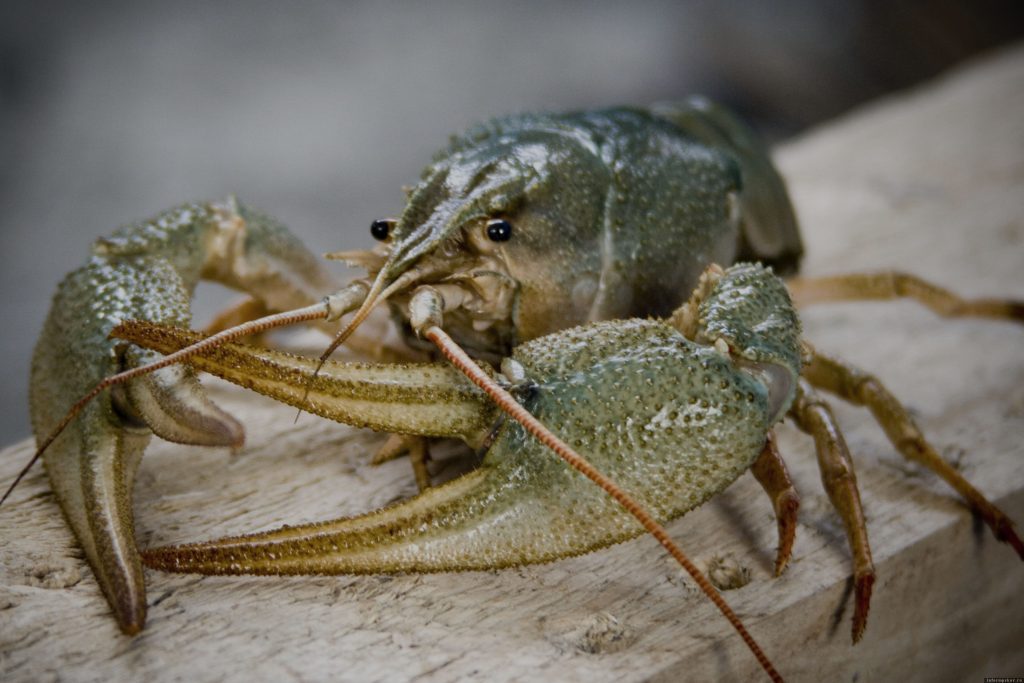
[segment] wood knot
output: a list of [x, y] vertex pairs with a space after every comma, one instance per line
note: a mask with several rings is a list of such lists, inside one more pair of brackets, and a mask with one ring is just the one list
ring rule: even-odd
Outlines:
[[562, 651], [574, 650], [589, 654], [600, 654], [622, 651], [636, 640], [635, 630], [608, 612], [599, 612], [579, 617], [567, 617], [549, 621], [542, 626], [546, 639]]
[[751, 572], [749, 568], [743, 565], [730, 553], [722, 555], [714, 555], [707, 561], [705, 572], [709, 580], [718, 590], [725, 591], [740, 588], [748, 584], [751, 580]]
[[77, 562], [55, 562], [41, 561], [34, 564], [26, 573], [26, 583], [32, 586], [50, 589], [60, 589], [72, 587], [82, 580], [81, 571]]

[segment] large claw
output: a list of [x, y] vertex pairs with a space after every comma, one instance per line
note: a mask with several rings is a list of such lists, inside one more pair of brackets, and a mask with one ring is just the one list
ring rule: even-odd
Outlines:
[[[136, 417], [128, 417], [108, 395], [90, 404], [79, 418], [43, 455], [50, 482], [67, 520], [78, 539], [124, 633], [136, 634], [144, 625], [146, 606], [141, 566], [135, 545], [131, 493], [135, 471], [151, 434], [136, 418], [159, 425], [158, 429], [167, 437], [175, 436], [177, 441], [210, 445], [238, 445], [244, 436], [239, 424], [203, 397], [192, 374], [179, 371], [174, 390], [169, 392], [163, 378], [143, 379], [129, 389], [131, 394], [146, 397], [146, 403], [128, 403]], [[45, 433], [61, 416], [60, 410], [48, 411], [47, 406], [59, 405], [44, 398], [54, 393], [75, 395], [66, 388], [87, 371], [86, 359], [54, 353], [51, 347], [36, 352], [34, 366], [33, 401], [37, 408], [33, 411], [38, 433]], [[81, 364], [74, 371], [68, 367], [77, 361]], [[108, 364], [95, 362], [94, 369]]]
[[[158, 356], [107, 338], [112, 327], [123, 319], [140, 318], [187, 326], [191, 293], [199, 278], [215, 279], [253, 293], [273, 308], [305, 305], [332, 285], [315, 258], [278, 224], [230, 200], [222, 203], [185, 205], [167, 212], [149, 222], [132, 225], [95, 244], [91, 260], [61, 283], [34, 354], [31, 377], [31, 414], [36, 437], [41, 443], [57, 426], [69, 407], [102, 379], [122, 369], [147, 362]], [[131, 491], [135, 471], [153, 430], [166, 439], [202, 445], [238, 445], [244, 436], [239, 424], [207, 400], [189, 368], [169, 367], [100, 396], [44, 451], [43, 458], [55, 495], [125, 633], [136, 634], [144, 625], [146, 606], [142, 570], [134, 538]]]
[[[493, 431], [482, 465], [471, 473], [403, 503], [362, 516], [215, 541], [146, 551], [143, 558], [149, 566], [175, 571], [224, 574], [351, 573], [484, 569], [549, 561], [594, 550], [638, 535], [643, 530], [636, 520], [590, 482], [556, 458], [512, 421], [495, 425], [495, 412], [466, 380], [445, 366], [411, 366], [397, 370], [388, 366], [327, 363], [311, 386], [309, 410], [332, 418], [389, 431], [462, 437], [476, 443]], [[544, 337], [517, 348], [509, 368], [518, 379], [513, 388], [524, 405], [661, 520], [671, 519], [698, 505], [728, 485], [755, 460], [780, 409], [774, 378], [797, 373], [799, 367], [779, 366], [781, 373], [766, 370], [770, 360], [751, 370], [715, 348], [693, 343], [665, 322], [632, 320], [595, 324]], [[197, 367], [289, 403], [297, 403], [316, 361], [228, 344], [189, 361]], [[196, 340], [194, 333], [132, 324], [115, 333], [168, 353]]]

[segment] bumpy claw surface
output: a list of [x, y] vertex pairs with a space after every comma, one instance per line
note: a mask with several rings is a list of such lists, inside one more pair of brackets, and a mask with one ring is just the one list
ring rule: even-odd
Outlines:
[[[728, 272], [699, 310], [698, 337], [713, 336], [734, 349], [736, 356], [690, 340], [666, 322], [633, 320], [598, 323], [544, 337], [516, 348], [512, 358], [523, 370], [512, 389], [523, 405], [661, 519], [672, 519], [703, 503], [737, 478], [760, 455], [767, 431], [788, 406], [792, 393], [783, 387], [792, 386], [798, 369], [796, 321], [791, 309], [765, 311], [757, 306], [765, 297], [736, 298], [736, 291], [753, 285], [752, 277], [777, 281], [760, 268], [737, 268]], [[166, 570], [209, 573], [350, 573], [487, 569], [547, 561], [587, 552], [639, 535], [642, 527], [603, 492], [552, 455], [514, 422], [499, 423], [479, 470], [395, 506], [363, 516], [192, 545], [150, 550], [143, 555], [148, 565]], [[314, 361], [229, 345], [192, 360], [197, 367], [289, 402], [298, 399], [282, 375]], [[135, 341], [170, 351], [195, 339], [189, 332], [121, 329]], [[368, 367], [328, 363], [314, 382], [309, 409], [336, 418], [319, 395], [329, 381]], [[350, 411], [395, 394], [390, 387], [371, 389], [363, 382], [359, 401], [345, 400], [346, 422], [363, 422]], [[403, 417], [438, 408], [427, 401], [418, 406], [406, 396]], [[493, 409], [484, 402], [487, 419], [474, 427], [481, 436], [495, 428]], [[770, 343], [751, 331], [758, 326], [783, 332]], [[461, 389], [467, 406], [478, 400], [470, 389]], [[399, 432], [401, 425], [376, 423], [376, 428]], [[452, 376], [452, 388], [467, 384], [460, 376]], [[422, 398], [438, 390], [433, 386], [422, 391]], [[753, 316], [759, 320], [745, 327], [741, 323]], [[781, 283], [773, 291], [784, 301]], [[450, 372], [442, 366], [429, 372]]]
[[[768, 422], [766, 389], [714, 351], [693, 344], [663, 323], [632, 321], [628, 323], [604, 323], [556, 336], [561, 349], [573, 355], [555, 358], [551, 336], [516, 350], [515, 359], [525, 367], [531, 382], [517, 390], [530, 410], [546, 424], [571, 425], [576, 437], [570, 442], [591, 455], [592, 462], [666, 520], [702, 503], [740, 475], [760, 450]], [[146, 561], [152, 566], [172, 570], [223, 573], [345, 573], [484, 569], [546, 561], [594, 550], [639, 534], [640, 526], [601, 491], [553, 457], [515, 424], [504, 424], [479, 470], [401, 505], [361, 517], [170, 550], [148, 551]], [[649, 384], [658, 380], [693, 386], [696, 391], [671, 399], [650, 394]], [[230, 354], [250, 351], [224, 348], [217, 354], [230, 363]], [[198, 359], [197, 365], [218, 375], [220, 370]], [[738, 429], [732, 419], [739, 418], [744, 426]], [[616, 415], [630, 414], [625, 423]]]
[[[104, 378], [120, 370], [151, 361], [158, 356], [107, 338], [110, 331], [121, 319], [140, 318], [181, 326], [190, 323], [189, 300], [196, 283], [204, 277], [252, 292], [274, 309], [308, 303], [315, 293], [332, 284], [315, 259], [283, 227], [232, 200], [220, 203], [190, 204], [165, 212], [151, 221], [128, 226], [94, 245], [91, 259], [61, 283], [34, 354], [31, 378], [31, 418], [39, 442], [49, 435], [71, 405]], [[131, 491], [135, 471], [152, 432], [170, 440], [203, 445], [238, 445], [243, 439], [242, 426], [207, 400], [189, 368], [169, 367], [99, 396], [45, 451], [43, 458], [55, 495], [125, 633], [136, 634], [144, 624], [146, 608], [142, 570], [134, 539]]]

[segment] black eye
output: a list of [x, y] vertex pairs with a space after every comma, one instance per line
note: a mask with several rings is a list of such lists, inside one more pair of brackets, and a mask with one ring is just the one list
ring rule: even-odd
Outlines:
[[393, 219], [377, 219], [372, 222], [370, 228], [371, 235], [378, 241], [383, 241], [387, 239], [392, 228], [395, 222]]
[[486, 227], [487, 231], [487, 235], [489, 239], [495, 242], [502, 242], [507, 241], [511, 238], [512, 232], [512, 227], [509, 222], [501, 219], [496, 219], [488, 222]]

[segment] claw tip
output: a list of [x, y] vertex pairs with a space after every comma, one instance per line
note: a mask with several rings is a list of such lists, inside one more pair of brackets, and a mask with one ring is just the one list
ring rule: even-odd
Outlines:
[[142, 631], [144, 624], [135, 622], [129, 623], [122, 623], [120, 625], [121, 630], [124, 635], [131, 637], [137, 635]]
[[866, 627], [868, 614], [875, 576], [873, 573], [868, 573], [855, 578], [855, 609], [852, 627], [852, 642], [855, 644], [859, 643], [863, 636]]
[[129, 599], [126, 603], [114, 605], [114, 613], [120, 629], [123, 634], [130, 637], [138, 635], [144, 629], [146, 618], [146, 606], [144, 601], [140, 603]]

